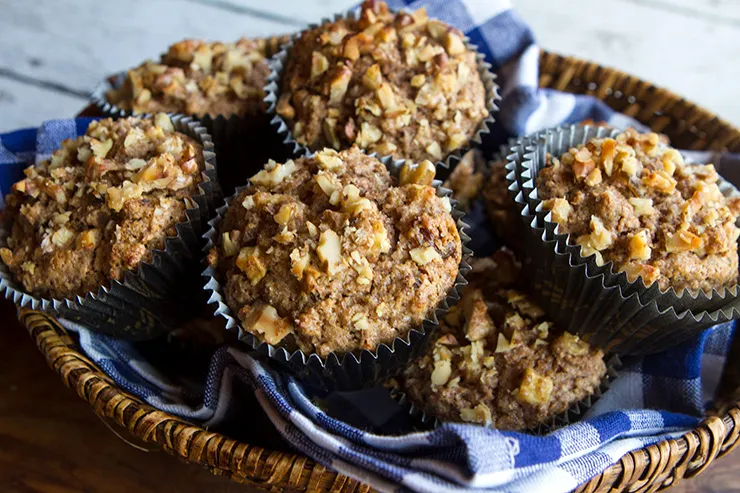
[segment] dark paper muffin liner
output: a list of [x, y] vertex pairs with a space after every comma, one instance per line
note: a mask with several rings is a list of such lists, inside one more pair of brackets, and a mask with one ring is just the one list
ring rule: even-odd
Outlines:
[[[680, 343], [713, 325], [740, 317], [740, 313], [730, 300], [734, 298], [730, 292], [709, 304], [707, 309], [689, 309], [701, 303], [703, 293], [693, 296], [687, 291], [679, 298], [672, 289], [661, 293], [656, 283], [647, 289], [641, 279], [630, 284], [625, 273], [612, 273], [612, 263], [608, 262], [601, 266], [596, 265], [595, 256], [584, 258], [580, 256], [580, 246], [568, 244], [568, 236], [559, 234], [549, 212], [543, 209], [534, 186], [534, 178], [543, 165], [546, 154], [560, 155], [571, 147], [594, 137], [614, 135], [615, 130], [605, 128], [575, 125], [542, 132], [519, 140], [507, 157], [509, 190], [518, 206], [527, 231], [525, 242], [526, 257], [524, 267], [533, 280], [538, 300], [551, 317], [569, 331], [577, 334], [596, 347], [625, 354], [646, 354], [659, 351]], [[723, 194], [729, 189], [723, 186]]]
[[[283, 143], [295, 157], [309, 155], [315, 152], [308, 147], [297, 142], [293, 136], [291, 128], [282, 116], [277, 113], [276, 106], [280, 96], [280, 85], [282, 74], [295, 42], [305, 31], [293, 35], [270, 60], [271, 72], [264, 90], [266, 94], [265, 101], [269, 106], [267, 111], [271, 118], [271, 123], [282, 139]], [[499, 93], [499, 86], [495, 83], [496, 75], [491, 72], [491, 65], [485, 61], [484, 55], [479, 52], [476, 46], [465, 36], [464, 41], [467, 49], [476, 53], [477, 72], [483, 83], [485, 92], [485, 105], [489, 115], [481, 121], [471, 139], [463, 146], [453, 151], [435, 164], [441, 165], [440, 178], [451, 166], [451, 159], [463, 156], [468, 150], [482, 144], [483, 136], [489, 133], [494, 121], [494, 113], [498, 111], [497, 102], [502, 99]], [[358, 11], [357, 7], [344, 14], [337, 14], [332, 18], [324, 18], [320, 23], [310, 24], [306, 31], [317, 28], [325, 24], [343, 19], [355, 19]]]
[[[459, 289], [467, 284], [465, 276], [471, 269], [468, 261], [473, 252], [466, 246], [470, 239], [466, 232], [468, 226], [463, 220], [464, 213], [458, 209], [456, 200], [451, 200], [452, 211], [462, 243], [462, 256], [457, 276], [447, 295], [428, 318], [424, 320], [421, 327], [412, 329], [402, 337], [397, 337], [389, 344], [381, 344], [373, 351], [365, 350], [342, 353], [330, 353], [325, 359], [314, 353], [308, 354], [300, 350], [291, 351], [283, 347], [268, 344], [244, 329], [225, 301], [222, 285], [214, 268], [207, 264], [202, 274], [206, 281], [204, 289], [208, 294], [208, 304], [215, 304], [215, 314], [226, 319], [226, 329], [238, 331], [239, 340], [287, 368], [305, 383], [321, 390], [355, 390], [383, 381], [398, 370], [400, 366], [410, 358], [413, 348], [439, 323], [439, 319], [459, 300]], [[206, 240], [205, 256], [216, 243], [219, 224], [232, 201], [245, 187], [240, 187], [217, 211], [216, 217], [209, 222], [210, 228], [204, 236]], [[389, 156], [380, 159], [394, 177], [398, 177], [405, 160], [392, 160]], [[441, 181], [435, 180], [433, 184], [439, 197], [450, 197], [451, 191], [441, 186]]]
[[[558, 429], [580, 421], [586, 413], [609, 389], [612, 383], [618, 376], [618, 371], [622, 368], [623, 364], [617, 355], [605, 357], [606, 363], [606, 372], [600, 384], [593, 393], [581, 400], [572, 404], [564, 411], [549, 417], [537, 426], [520, 431], [537, 435], [545, 435]], [[413, 402], [406, 393], [397, 388], [391, 388], [390, 393], [391, 397], [403, 408], [407, 410], [415, 426], [423, 430], [435, 429], [444, 423], [435, 416]]]
[[[140, 263], [136, 271], [126, 271], [120, 281], [114, 280], [86, 294], [64, 299], [38, 297], [26, 292], [4, 263], [0, 261], [0, 287], [6, 298], [11, 299], [19, 306], [47, 312], [79, 323], [97, 332], [128, 340], [143, 340], [153, 338], [176, 327], [183, 319], [189, 316], [187, 297], [199, 292], [199, 280], [197, 276], [202, 241], [201, 237], [211, 213], [215, 210], [215, 202], [221, 195], [216, 179], [216, 159], [211, 138], [204, 127], [191, 118], [180, 115], [170, 115], [175, 130], [196, 139], [203, 147], [205, 167], [201, 174], [202, 181], [195, 196], [187, 199], [186, 220], [176, 225], [177, 234], [166, 238], [164, 250], [153, 250], [151, 261]], [[0, 229], [0, 246], [6, 246], [10, 225], [4, 224]]]
[[[269, 116], [265, 113], [256, 115], [232, 116], [190, 115], [194, 119], [199, 120], [211, 136], [219, 157], [218, 181], [225, 195], [231, 195], [236, 187], [244, 185], [250, 176], [259, 171], [265, 162], [270, 158], [278, 160], [288, 158], [289, 154], [271, 125]], [[102, 80], [91, 94], [91, 101], [104, 116], [118, 118], [132, 116], [132, 112], [118, 107], [108, 102], [106, 94], [109, 90], [121, 88], [128, 72], [122, 72]], [[276, 49], [283, 38], [275, 38]]]

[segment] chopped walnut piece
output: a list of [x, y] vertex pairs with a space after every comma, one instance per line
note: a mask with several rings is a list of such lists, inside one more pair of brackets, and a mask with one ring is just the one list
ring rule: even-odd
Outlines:
[[295, 164], [293, 160], [289, 160], [283, 164], [270, 160], [263, 170], [252, 176], [251, 181], [253, 183], [260, 186], [273, 187], [278, 185], [284, 181], [284, 179], [291, 175], [295, 169]]
[[337, 272], [338, 268], [341, 263], [341, 244], [338, 236], [333, 230], [327, 230], [322, 232], [319, 240], [319, 244], [316, 250], [318, 257], [323, 263], [328, 274], [333, 275]]
[[352, 77], [352, 73], [350, 69], [346, 67], [341, 67], [332, 79], [330, 83], [330, 92], [329, 105], [339, 105], [344, 97], [344, 96], [347, 91], [348, 85]]
[[422, 248], [415, 248], [410, 251], [410, 255], [413, 261], [420, 265], [425, 265], [433, 261], [438, 260], [442, 258], [441, 256], [434, 247], [426, 247]]
[[257, 284], [264, 277], [267, 272], [267, 268], [265, 262], [260, 253], [257, 247], [243, 247], [239, 252], [236, 261], [236, 266], [245, 273], [253, 286]]
[[661, 170], [656, 171], [649, 172], [642, 178], [642, 182], [646, 187], [653, 188], [665, 194], [670, 194], [675, 190], [677, 181], [665, 171]]
[[492, 423], [492, 415], [489, 407], [485, 403], [480, 403], [474, 408], [465, 408], [460, 411], [460, 417], [462, 421], [470, 422], [480, 424], [484, 426], [490, 426]]
[[343, 160], [338, 156], [337, 150], [327, 148], [320, 152], [316, 153], [315, 157], [320, 167], [326, 170], [333, 171], [338, 170], [344, 166]]
[[439, 386], [444, 385], [447, 383], [452, 372], [451, 363], [449, 360], [440, 360], [435, 362], [434, 366], [434, 370], [431, 375], [431, 381], [433, 386]]
[[650, 246], [650, 232], [646, 229], [641, 229], [630, 238], [629, 247], [630, 259], [635, 260], [649, 260], [653, 251]]
[[222, 235], [222, 246], [225, 256], [230, 257], [239, 254], [240, 249], [239, 242], [232, 240], [231, 232], [223, 232]]
[[554, 384], [552, 379], [546, 376], [540, 375], [531, 368], [526, 368], [524, 375], [517, 397], [520, 402], [536, 406], [546, 405], [550, 400]]
[[653, 200], [649, 198], [642, 198], [632, 197], [628, 199], [629, 203], [633, 206], [635, 213], [639, 216], [649, 216], [655, 213], [655, 210], [653, 206]]
[[565, 332], [554, 342], [554, 345], [564, 348], [569, 354], [576, 356], [583, 356], [588, 354], [590, 350], [589, 344], [582, 340], [576, 335]]
[[278, 343], [294, 330], [293, 325], [287, 320], [279, 316], [277, 311], [272, 305], [262, 305], [250, 311], [246, 317], [242, 320], [245, 328], [250, 331], [255, 332], [261, 335], [265, 342], [273, 345]]
[[311, 74], [311, 79], [314, 79], [318, 77], [328, 70], [329, 66], [329, 62], [327, 58], [321, 52], [315, 51], [312, 53]]
[[553, 199], [550, 199], [543, 201], [543, 206], [546, 210], [550, 210], [552, 214], [552, 220], [560, 224], [564, 224], [567, 223], [569, 215], [573, 211], [572, 207], [567, 200], [560, 198]]
[[445, 49], [450, 56], [458, 55], [462, 53], [466, 50], [465, 45], [461, 37], [451, 31], [447, 31], [445, 39]]
[[400, 175], [400, 184], [405, 185], [409, 184], [426, 185], [428, 186], [432, 184], [436, 173], [436, 168], [430, 161], [425, 160], [417, 165], [407, 163], [402, 167]]
[[704, 242], [702, 238], [692, 232], [684, 230], [680, 230], [673, 234], [667, 234], [665, 242], [666, 244], [666, 251], [670, 253], [674, 252], [695, 251], [704, 248]]
[[281, 206], [279, 210], [273, 217], [276, 223], [285, 226], [289, 221], [294, 211], [296, 206], [293, 204], [289, 203]]

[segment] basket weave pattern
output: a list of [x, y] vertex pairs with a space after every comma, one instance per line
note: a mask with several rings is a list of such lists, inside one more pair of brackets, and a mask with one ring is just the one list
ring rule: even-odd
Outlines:
[[[261, 448], [211, 432], [153, 408], [120, 389], [88, 359], [81, 353], [64, 329], [48, 315], [23, 309], [20, 318], [50, 365], [80, 397], [88, 401], [97, 415], [114, 423], [132, 435], [188, 462], [201, 465], [214, 474], [259, 488], [289, 492], [295, 491], [368, 492], [370, 488], [350, 478], [333, 472], [303, 456]], [[711, 113], [666, 90], [619, 71], [582, 60], [543, 52], [540, 64], [540, 85], [567, 92], [592, 95], [606, 102], [609, 106], [650, 126], [653, 130], [667, 134], [677, 148], [740, 151], [740, 131]], [[616, 464], [577, 489], [578, 493], [653, 492], [670, 486], [683, 478], [690, 478], [704, 471], [714, 459], [727, 453], [737, 445], [740, 437], [740, 402], [736, 399], [721, 417], [711, 416], [695, 429], [678, 439], [665, 441], [627, 454]]]

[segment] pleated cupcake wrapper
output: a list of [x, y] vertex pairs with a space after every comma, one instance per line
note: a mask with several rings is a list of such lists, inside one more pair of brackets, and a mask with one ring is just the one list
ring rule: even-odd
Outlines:
[[[215, 149], [219, 157], [218, 180], [221, 189], [226, 195], [230, 195], [236, 187], [244, 185], [250, 176], [258, 172], [269, 158], [278, 159], [289, 157], [279, 137], [275, 133], [270, 123], [270, 117], [264, 113], [259, 115], [232, 116], [190, 115], [194, 120], [198, 120], [206, 129], [214, 143]], [[133, 112], [117, 107], [107, 101], [106, 94], [109, 90], [120, 88], [126, 79], [127, 72], [120, 72], [100, 82], [91, 95], [91, 102], [106, 116], [116, 119], [132, 116]], [[222, 202], [222, 197], [218, 197], [218, 204]]]
[[[673, 306], [677, 311], [690, 310], [697, 314], [703, 311], [710, 311], [738, 303], [738, 286], [720, 289], [713, 289], [710, 294], [702, 290], [693, 293], [685, 289], [680, 296], [672, 287], [662, 292], [656, 283], [646, 287], [641, 277], [633, 282], [628, 281], [626, 273], [612, 273], [612, 264], [608, 262], [601, 266], [596, 265], [595, 256], [585, 258], [580, 255], [581, 246], [572, 244], [568, 235], [558, 234], [557, 225], [543, 207], [538, 197], [534, 182], [537, 173], [544, 168], [546, 153], [558, 156], [566, 152], [570, 148], [584, 143], [594, 137], [613, 137], [619, 134], [618, 130], [603, 127], [583, 126], [573, 125], [543, 132], [521, 139], [520, 144], [512, 147], [512, 153], [509, 157], [509, 170], [514, 172], [527, 204], [536, 217], [538, 226], [546, 229], [548, 239], [557, 238], [559, 242], [559, 249], [573, 254], [578, 263], [588, 263], [590, 274], [603, 273], [607, 276], [607, 285], [621, 285], [625, 294], [638, 293], [643, 304], [655, 299], [661, 309]], [[720, 191], [727, 197], [739, 197], [740, 193], [732, 184], [720, 177], [718, 183]]]
[[[647, 354], [666, 349], [686, 340], [713, 325], [740, 317], [738, 309], [729, 302], [713, 310], [693, 311], [682, 308], [679, 302], [671, 303], [672, 290], [662, 293], [654, 286], [647, 290], [641, 280], [629, 284], [624, 273], [616, 275], [611, 272], [611, 263], [598, 267], [593, 256], [585, 259], [580, 256], [580, 247], [569, 246], [567, 236], [557, 234], [555, 222], [550, 221], [549, 212], [543, 210], [534, 187], [534, 177], [545, 154], [560, 155], [571, 147], [594, 137], [608, 136], [612, 130], [600, 127], [573, 126], [543, 132], [521, 139], [510, 151], [507, 164], [509, 189], [519, 207], [526, 228], [524, 270], [532, 280], [538, 300], [550, 317], [567, 330], [577, 334], [596, 347], [622, 354]], [[691, 299], [690, 293], [684, 293], [684, 299]]]
[[[403, 337], [397, 337], [389, 344], [380, 344], [374, 351], [366, 350], [344, 353], [330, 353], [325, 359], [314, 353], [306, 353], [300, 350], [290, 351], [283, 347], [268, 344], [246, 330], [226, 303], [223, 287], [214, 268], [207, 264], [202, 276], [206, 278], [205, 289], [208, 294], [208, 304], [216, 304], [215, 314], [225, 318], [227, 330], [237, 330], [239, 339], [289, 370], [305, 383], [319, 390], [355, 390], [383, 381], [398, 371], [411, 356], [412, 350], [439, 321], [460, 298], [459, 289], [468, 284], [464, 276], [471, 270], [468, 260], [473, 252], [466, 246], [470, 239], [466, 232], [468, 226], [463, 220], [464, 213], [457, 208], [457, 201], [451, 199], [452, 211], [462, 243], [462, 257], [454, 284], [429, 318], [424, 320], [421, 327], [412, 329]], [[207, 242], [203, 251], [207, 254], [217, 241], [218, 226], [232, 201], [246, 187], [240, 187], [217, 211], [216, 217], [209, 222], [210, 228], [204, 236]], [[405, 160], [394, 160], [389, 157], [379, 158], [394, 177], [398, 177]], [[451, 191], [441, 186], [441, 181], [435, 180], [433, 184], [439, 197], [450, 197]]]
[[[571, 405], [564, 411], [556, 414], [548, 418], [540, 424], [523, 431], [536, 435], [545, 435], [558, 429], [580, 421], [586, 413], [609, 389], [613, 381], [618, 377], [618, 373], [624, 364], [616, 354], [606, 357], [606, 372], [600, 384], [593, 393], [581, 400]], [[398, 389], [391, 389], [391, 396], [402, 408], [406, 409], [415, 425], [422, 430], [426, 430], [439, 427], [443, 422], [434, 415], [412, 401], [406, 393]]]
[[[284, 144], [294, 156], [303, 156], [310, 155], [314, 152], [308, 147], [296, 141], [288, 124], [283, 117], [277, 113], [276, 106], [280, 96], [280, 81], [290, 53], [295, 42], [305, 31], [301, 31], [292, 36], [270, 60], [271, 72], [264, 90], [266, 94], [265, 101], [269, 106], [267, 111], [271, 118], [271, 123], [282, 138]], [[499, 86], [495, 83], [496, 75], [491, 72], [491, 65], [485, 61], [484, 55], [479, 52], [476, 46], [465, 36], [464, 41], [468, 50], [475, 52], [478, 73], [483, 83], [485, 91], [485, 104], [489, 115], [481, 121], [471, 139], [463, 146], [453, 151], [436, 164], [450, 170], [452, 158], [460, 158], [469, 150], [482, 144], [483, 136], [490, 133], [490, 129], [495, 120], [494, 113], [498, 111], [497, 102], [502, 99], [499, 93]], [[334, 22], [344, 19], [357, 19], [357, 9], [355, 8], [344, 14], [337, 14], [332, 18], [324, 18], [320, 23], [310, 24], [306, 31], [317, 28], [327, 23]]]
[[[11, 299], [19, 306], [47, 312], [79, 323], [97, 332], [128, 340], [141, 340], [150, 339], [176, 327], [189, 313], [185, 300], [187, 293], [198, 293], [198, 276], [193, 274], [199, 266], [202, 235], [214, 205], [214, 197], [220, 196], [220, 188], [216, 181], [216, 160], [211, 139], [205, 128], [191, 118], [180, 115], [171, 115], [172, 122], [176, 130], [193, 138], [202, 145], [205, 164], [197, 196], [187, 199], [186, 220], [176, 225], [177, 235], [166, 238], [164, 250], [153, 250], [151, 262], [141, 262], [136, 271], [125, 271], [122, 280], [109, 283], [83, 295], [62, 299], [37, 297], [25, 291], [21, 283], [17, 282], [6, 265], [0, 261], [0, 288], [6, 298]], [[0, 246], [6, 246], [9, 233], [7, 224], [0, 228]]]

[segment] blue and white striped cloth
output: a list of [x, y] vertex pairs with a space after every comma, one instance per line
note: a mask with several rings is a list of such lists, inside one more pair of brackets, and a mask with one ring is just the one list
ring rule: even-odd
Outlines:
[[[385, 491], [457, 491], [461, 489], [514, 492], [535, 491], [567, 492], [608, 467], [629, 451], [675, 436], [695, 426], [713, 399], [723, 369], [735, 323], [715, 327], [697, 339], [665, 353], [642, 359], [629, 359], [606, 395], [590, 410], [585, 420], [542, 437], [460, 424], [445, 424], [433, 431], [411, 434], [405, 414], [383, 389], [315, 396], [288, 376], [272, 370], [268, 364], [236, 347], [221, 347], [214, 352], [206, 378], [197, 386], [191, 381], [168, 378], [134, 344], [117, 341], [65, 322], [68, 329], [78, 331], [82, 350], [121, 387], [157, 408], [216, 430], [242, 396], [237, 380], [254, 389], [259, 402], [276, 428], [293, 447], [322, 464]], [[531, 31], [504, 0], [390, 0], [392, 8], [425, 6], [430, 14], [462, 29], [481, 48], [499, 76], [503, 99], [491, 141], [589, 118], [623, 128], [637, 123], [591, 98], [537, 89], [538, 51]], [[6, 193], [26, 165], [49, 155], [62, 140], [83, 133], [89, 119], [50, 121], [38, 128], [0, 135], [0, 191]], [[740, 166], [723, 156], [720, 171], [732, 176]], [[482, 214], [472, 214], [473, 231], [485, 227]], [[325, 411], [313, 404], [320, 401]], [[695, 155], [701, 161], [709, 156]]]

